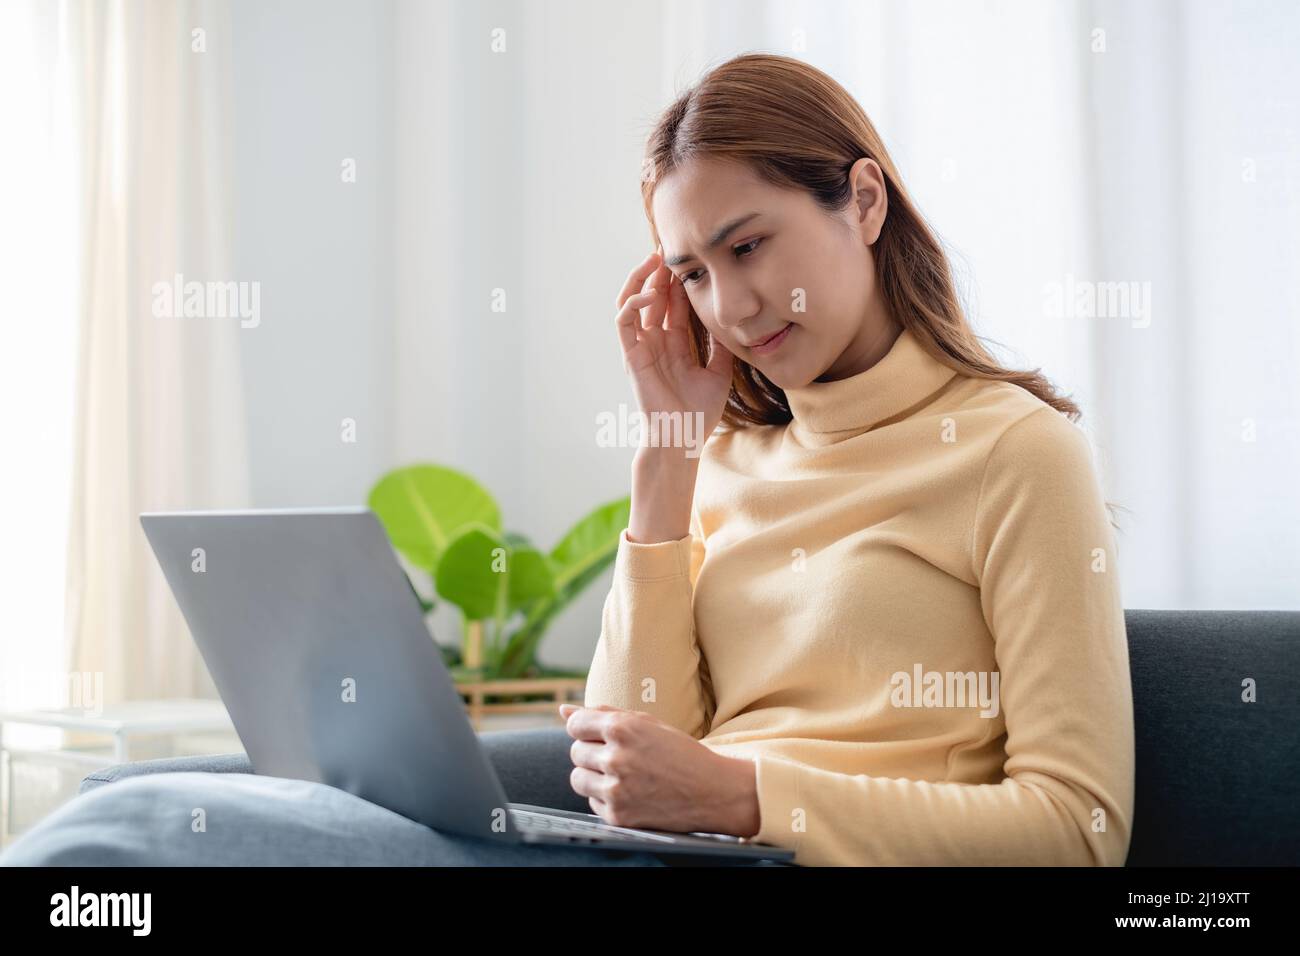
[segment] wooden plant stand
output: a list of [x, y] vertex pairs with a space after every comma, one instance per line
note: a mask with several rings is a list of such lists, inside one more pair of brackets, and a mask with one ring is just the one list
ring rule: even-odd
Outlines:
[[[543, 714], [551, 716], [556, 726], [563, 723], [558, 708], [562, 702], [583, 703], [586, 680], [582, 677], [539, 677], [516, 679], [477, 681], [457, 681], [455, 687], [465, 700], [471, 723], [476, 731], [483, 729], [483, 718], [491, 715], [508, 714]], [[468, 668], [480, 666], [482, 658], [482, 623], [468, 622], [463, 657]], [[536, 700], [516, 700], [510, 699], [524, 695], [541, 697]]]

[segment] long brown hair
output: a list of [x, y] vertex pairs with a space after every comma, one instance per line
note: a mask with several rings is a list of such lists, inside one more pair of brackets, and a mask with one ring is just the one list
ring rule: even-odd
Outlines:
[[[1010, 382], [1023, 388], [1076, 423], [1083, 415], [1075, 402], [1059, 393], [1039, 369], [1024, 371], [1002, 368], [970, 328], [959, 300], [945, 252], [912, 201], [880, 137], [864, 110], [836, 80], [805, 62], [781, 55], [754, 53], [737, 56], [711, 69], [664, 111], [648, 137], [642, 179], [643, 204], [655, 245], [660, 242], [651, 204], [657, 182], [688, 161], [702, 157], [745, 165], [775, 187], [803, 189], [827, 212], [842, 210], [852, 197], [848, 171], [863, 156], [881, 166], [889, 208], [873, 253], [878, 282], [890, 311], [934, 359], [969, 377]], [[729, 428], [787, 423], [793, 418], [783, 390], [756, 368], [737, 358], [722, 421]], [[701, 365], [708, 361], [708, 333], [692, 307], [689, 314], [691, 349]]]

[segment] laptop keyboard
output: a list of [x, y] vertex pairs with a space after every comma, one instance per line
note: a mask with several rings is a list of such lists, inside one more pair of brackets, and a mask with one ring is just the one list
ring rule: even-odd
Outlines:
[[585, 836], [608, 836], [615, 834], [628, 839], [651, 843], [671, 843], [676, 842], [673, 837], [605, 824], [516, 809], [510, 809], [511, 819], [519, 829]]

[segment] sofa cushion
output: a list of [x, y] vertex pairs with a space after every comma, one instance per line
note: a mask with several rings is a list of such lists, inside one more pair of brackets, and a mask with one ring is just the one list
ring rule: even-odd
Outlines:
[[[1136, 802], [1128, 865], [1300, 865], [1300, 611], [1201, 611], [1129, 610], [1126, 617], [1133, 689], [1136, 744]], [[1247, 681], [1254, 684], [1256, 701], [1243, 701]]]

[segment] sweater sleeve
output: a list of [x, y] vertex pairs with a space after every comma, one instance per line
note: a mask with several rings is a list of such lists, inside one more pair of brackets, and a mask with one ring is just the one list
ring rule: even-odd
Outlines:
[[754, 758], [762, 827], [752, 839], [796, 849], [796, 863], [812, 865], [1124, 865], [1129, 845], [1134, 797], [1134, 730], [1127, 638], [1111, 528], [1085, 434], [1053, 408], [1041, 408], [1016, 421], [1000, 437], [987, 460], [972, 524], [971, 554], [983, 615], [994, 641], [1006, 731], [1004, 777], [999, 783], [977, 784], [832, 773], [761, 753]]
[[648, 544], [629, 542], [626, 527], [621, 533], [614, 565], [613, 581], [602, 611], [602, 627], [585, 688], [585, 706], [606, 704], [628, 710], [646, 711], [698, 739], [709, 731], [715, 707], [708, 667], [697, 642], [693, 605], [694, 585], [706, 554], [696, 514], [693, 508], [689, 534], [679, 540]]

